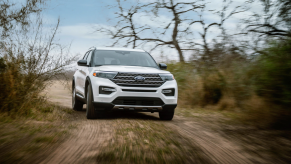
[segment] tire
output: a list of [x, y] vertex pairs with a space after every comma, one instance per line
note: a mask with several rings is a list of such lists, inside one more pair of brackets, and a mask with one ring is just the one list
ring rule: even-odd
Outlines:
[[87, 104], [86, 115], [87, 119], [93, 119], [97, 118], [96, 115], [95, 109], [92, 102], [93, 98], [92, 89], [90, 83], [87, 88]]
[[102, 118], [108, 113], [105, 111], [101, 111], [95, 110], [95, 108], [92, 102], [93, 100], [92, 88], [90, 84], [89, 84], [87, 88], [87, 104], [86, 115], [87, 119], [91, 119]]
[[161, 120], [172, 120], [174, 115], [174, 110], [172, 111], [167, 111], [159, 112], [159, 116]]
[[76, 99], [76, 94], [75, 87], [73, 88], [72, 97], [72, 106], [73, 110], [80, 111], [83, 109], [83, 104], [80, 100]]

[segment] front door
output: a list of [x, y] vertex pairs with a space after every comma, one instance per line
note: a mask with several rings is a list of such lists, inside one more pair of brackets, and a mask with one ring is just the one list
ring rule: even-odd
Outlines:
[[87, 57], [86, 55], [87, 64], [87, 68], [86, 66], [82, 66], [81, 70], [80, 71], [80, 84], [81, 88], [80, 92], [85, 98], [85, 85], [86, 79], [88, 72], [88, 71], [90, 64], [92, 52], [93, 51], [89, 51]]

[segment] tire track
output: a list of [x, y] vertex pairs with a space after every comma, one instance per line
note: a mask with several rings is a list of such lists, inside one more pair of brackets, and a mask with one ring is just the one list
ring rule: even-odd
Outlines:
[[[213, 163], [224, 164], [237, 164], [260, 163], [251, 155], [243, 151], [239, 144], [229, 141], [224, 137], [212, 130], [201, 122], [194, 120], [195, 119], [188, 120], [182, 117], [175, 116], [173, 121], [159, 121], [157, 112], [153, 114], [149, 113], [144, 114], [138, 113], [131, 114], [129, 113], [112, 116], [109, 118], [94, 120], [87, 120], [85, 116], [85, 111], [81, 111], [78, 120], [75, 120], [79, 127], [73, 131], [71, 136], [44, 160], [40, 163], [96, 163], [96, 155], [102, 151], [101, 148], [105, 146], [112, 138], [115, 132], [114, 129], [122, 124], [122, 119], [130, 119], [134, 123], [141, 124], [143, 119], [148, 119], [158, 123], [160, 123], [178, 132], [182, 136], [189, 139], [193, 144], [203, 150], [205, 154]], [[64, 96], [69, 93], [60, 84], [56, 84], [50, 92], [53, 93], [57, 91], [59, 93], [63, 93], [63, 100], [51, 98], [51, 101], [56, 102], [63, 102], [62, 105], [69, 107], [71, 106], [70, 95]], [[265, 161], [263, 163], [269, 163]]]
[[165, 125], [176, 130], [182, 135], [188, 138], [196, 145], [201, 148], [204, 152], [214, 163], [223, 164], [246, 164], [253, 163], [253, 161], [257, 161], [250, 155], [242, 150], [242, 148], [236, 144], [226, 139], [217, 133], [202, 125], [197, 122], [191, 121], [185, 121], [179, 117], [175, 116], [175, 120], [171, 122], [165, 123]]
[[79, 128], [75, 130], [71, 136], [53, 152], [46, 159], [41, 162], [42, 164], [49, 163], [55, 163], [53, 164], [62, 163], [96, 163], [96, 156], [101, 150], [99, 149], [105, 145], [111, 138], [113, 131], [113, 125], [112, 121], [104, 120], [85, 120], [85, 114], [83, 111], [83, 120], [78, 123]]

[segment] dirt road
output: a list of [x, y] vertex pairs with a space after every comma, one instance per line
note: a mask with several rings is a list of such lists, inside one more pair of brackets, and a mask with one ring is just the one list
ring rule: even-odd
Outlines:
[[[203, 124], [199, 119], [182, 117], [183, 116], [176, 115], [172, 121], [160, 121], [157, 113], [112, 113], [103, 119], [87, 120], [85, 116], [85, 107], [84, 110], [76, 113], [76, 117], [75, 121], [77, 128], [73, 130], [71, 135], [54, 151], [41, 163], [98, 163], [97, 155], [110, 148], [109, 144], [114, 146], [119, 139], [115, 135], [119, 128], [127, 125], [127, 129], [137, 127], [155, 128], [152, 126], [161, 126], [161, 131], [170, 129], [178, 138], [172, 137], [172, 141], [185, 139], [185, 142], [181, 142], [182, 146], [192, 145], [197, 151], [191, 151], [187, 153], [181, 153], [189, 159], [182, 162], [188, 163], [227, 163], [231, 164], [244, 163], [268, 163], [244, 151], [240, 144], [234, 142], [228, 139], [208, 126]], [[48, 89], [51, 100], [52, 101], [64, 106], [71, 107], [71, 96], [68, 90], [63, 87], [60, 83], [57, 83]], [[135, 140], [130, 130], [127, 134], [129, 139], [126, 139], [127, 143], [131, 144]], [[193, 155], [193, 158], [188, 158]], [[172, 163], [170, 162], [164, 161], [167, 163]]]

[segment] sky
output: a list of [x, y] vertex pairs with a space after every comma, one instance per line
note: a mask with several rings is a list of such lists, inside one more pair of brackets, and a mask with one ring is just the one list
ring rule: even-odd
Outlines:
[[[96, 32], [96, 26], [101, 26], [107, 28], [111, 28], [116, 23], [114, 20], [110, 22], [107, 20], [115, 17], [116, 8], [109, 9], [107, 6], [117, 4], [115, 0], [51, 0], [47, 2], [46, 8], [42, 13], [44, 21], [47, 26], [54, 26], [57, 22], [58, 18], [60, 18], [60, 25], [57, 37], [58, 42], [64, 45], [71, 45], [71, 53], [74, 54], [78, 53], [83, 54], [91, 47], [103, 47], [110, 46], [113, 42], [108, 35]], [[135, 18], [136, 23], [140, 25], [147, 25], [154, 28], [159, 28], [160, 24], [166, 23], [171, 21], [171, 15], [165, 12], [161, 12], [159, 17], [155, 18], [154, 16], [144, 16], [144, 13], [139, 13], [138, 17]], [[251, 11], [255, 11], [260, 7], [255, 7], [253, 6], [252, 10], [247, 12], [235, 15], [232, 19], [228, 20], [225, 25], [228, 29], [228, 31], [235, 31], [240, 19], [251, 13]], [[171, 60], [178, 60], [176, 49], [164, 48], [164, 55], [168, 55]], [[207, 6], [211, 9], [216, 9], [222, 7], [222, 0], [211, 1]], [[218, 21], [219, 17], [212, 15], [214, 14], [205, 13], [204, 17], [205, 21], [210, 23], [214, 21]], [[209, 36], [209, 41], [217, 37], [218, 29], [213, 29]], [[152, 56], [157, 60], [161, 60], [160, 57], [161, 52], [157, 50], [152, 52]], [[202, 28], [198, 26], [193, 26], [192, 30], [198, 33]], [[125, 7], [136, 2], [134, 0], [126, 0]], [[239, 5], [245, 2], [242, 0], [236, 0], [233, 6]], [[154, 0], [140, 0], [141, 3], [147, 3]], [[187, 1], [191, 2], [193, 0], [179, 0], [185, 2]], [[148, 50], [151, 45], [148, 47], [142, 47]], [[199, 42], [199, 37], [194, 38]], [[171, 37], [169, 33], [166, 37]], [[190, 57], [191, 53], [186, 54]], [[146, 35], [151, 35], [150, 33], [146, 33]]]
[[43, 13], [43, 18], [47, 25], [53, 25], [57, 23], [58, 18], [60, 18], [60, 24], [58, 33], [57, 37], [59, 42], [64, 45], [68, 45], [71, 44], [71, 52], [84, 54], [90, 47], [95, 46], [106, 46], [107, 42], [109, 41], [108, 36], [96, 33], [94, 33], [94, 25], [99, 24], [106, 24], [107, 20], [106, 16], [107, 17], [114, 16], [108, 10], [103, 2], [96, 0], [50, 0], [47, 4], [47, 6]]

